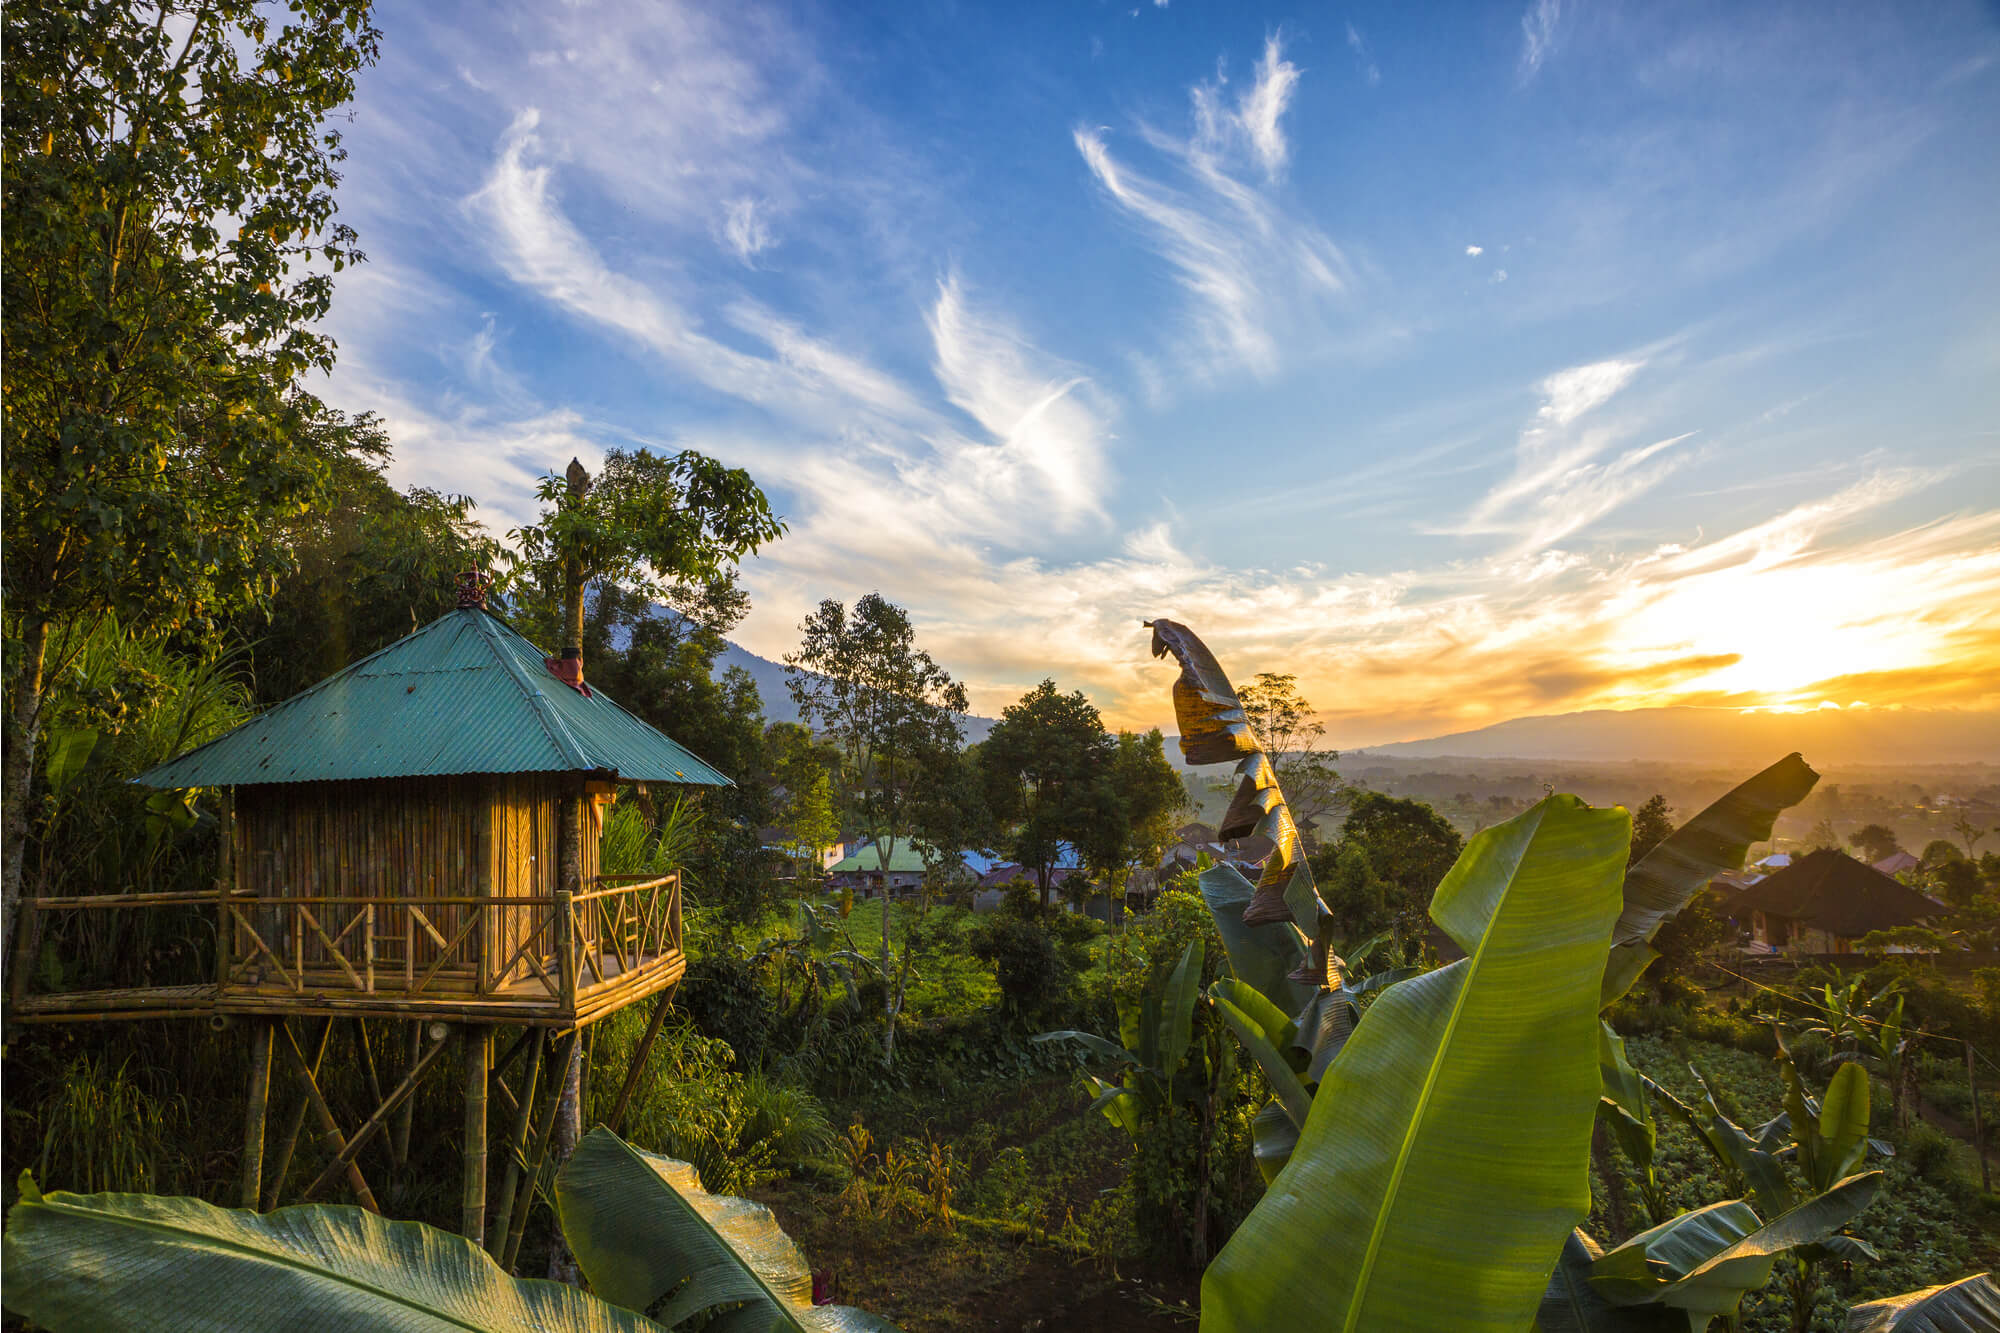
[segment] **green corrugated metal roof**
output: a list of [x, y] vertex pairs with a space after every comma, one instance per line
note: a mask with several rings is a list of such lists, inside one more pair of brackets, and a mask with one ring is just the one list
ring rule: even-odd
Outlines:
[[[872, 873], [881, 871], [879, 843], [871, 843], [829, 868], [829, 873], [867, 872]], [[905, 836], [897, 839], [890, 861], [889, 873], [923, 872], [925, 868], [922, 858]]]
[[483, 611], [461, 608], [262, 713], [249, 722], [134, 779], [140, 784], [167, 788], [486, 773], [599, 771], [632, 780], [728, 786], [729, 779], [595, 689], [588, 698], [550, 675], [540, 649]]

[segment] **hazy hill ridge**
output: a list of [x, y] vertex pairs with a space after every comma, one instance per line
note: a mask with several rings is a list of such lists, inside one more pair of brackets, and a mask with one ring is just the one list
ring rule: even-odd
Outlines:
[[1645, 760], [1684, 763], [1767, 763], [1771, 757], [1799, 750], [1817, 765], [2000, 763], [2000, 710], [1830, 709], [1800, 713], [1745, 713], [1727, 709], [1660, 708], [1633, 710], [1600, 710], [1523, 718], [1424, 740], [1356, 747], [1357, 752], [1401, 758], [1508, 758], [1595, 761]]

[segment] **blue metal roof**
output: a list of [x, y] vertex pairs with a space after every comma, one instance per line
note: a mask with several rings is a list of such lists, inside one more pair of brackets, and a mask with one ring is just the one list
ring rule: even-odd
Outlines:
[[144, 785], [168, 788], [492, 773], [599, 771], [629, 781], [730, 786], [730, 779], [593, 688], [588, 697], [549, 674], [542, 651], [484, 611], [461, 608], [439, 619], [225, 734], [134, 779]]

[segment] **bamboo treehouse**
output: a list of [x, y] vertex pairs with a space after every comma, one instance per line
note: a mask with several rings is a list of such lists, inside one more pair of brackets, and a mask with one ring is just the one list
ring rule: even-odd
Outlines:
[[[615, 1123], [631, 1097], [684, 965], [678, 876], [602, 875], [597, 855], [604, 811], [621, 783], [727, 786], [729, 779], [583, 682], [580, 660], [549, 658], [485, 610], [482, 579], [462, 576], [459, 608], [212, 741], [134, 779], [157, 789], [219, 788], [223, 795], [220, 870], [213, 893], [121, 893], [25, 900], [11, 980], [14, 1017], [37, 1023], [202, 1018], [247, 1029], [251, 1045], [242, 1173], [244, 1206], [276, 1206], [301, 1123], [309, 1111], [333, 1160], [303, 1194], [309, 1199], [343, 1177], [364, 1207], [376, 1204], [358, 1164], [363, 1148], [384, 1131], [399, 1165], [407, 1148], [409, 1099], [457, 1036], [465, 1077], [464, 1233], [485, 1240], [488, 1106], [506, 1113], [505, 1172], [488, 1248], [511, 1264], [538, 1172], [572, 1047], [597, 1019], [649, 998], [655, 1007], [610, 1116]], [[213, 972], [196, 981], [65, 990], [35, 984], [44, 930], [86, 928], [99, 914], [169, 910], [213, 920]], [[401, 1030], [402, 1078], [361, 1123], [343, 1131], [315, 1082], [319, 1058], [336, 1023], [350, 1023], [373, 1083], [386, 1027]], [[299, 1105], [265, 1178], [264, 1128], [274, 1058], [299, 1087]], [[493, 1039], [500, 1028], [519, 1030], [497, 1062]], [[134, 958], [131, 980], [151, 974]]]

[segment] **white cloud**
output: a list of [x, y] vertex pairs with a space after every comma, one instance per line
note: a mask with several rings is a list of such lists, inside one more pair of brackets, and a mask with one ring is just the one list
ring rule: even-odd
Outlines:
[[771, 233], [758, 201], [748, 196], [731, 201], [726, 206], [723, 225], [724, 238], [729, 246], [746, 265], [750, 265], [758, 254], [773, 244]]
[[1586, 424], [1585, 419], [1623, 391], [1645, 366], [1642, 359], [1613, 359], [1570, 368], [1547, 377], [1538, 386], [1542, 401], [1531, 423], [1519, 434], [1513, 472], [1477, 500], [1456, 532], [1463, 534], [1499, 534], [1513, 538], [1517, 552], [1538, 552], [1581, 530], [1659, 482], [1685, 460], [1668, 452], [1694, 433], [1684, 432], [1629, 448], [1619, 447], [1629, 427]]
[[1370, 47], [1353, 23], [1349, 21], [1346, 25], [1346, 39], [1348, 47], [1356, 57], [1357, 63], [1362, 70], [1367, 83], [1371, 86], [1379, 85], [1381, 78], [1380, 71], [1374, 60]]
[[1554, 49], [1557, 29], [1562, 15], [1562, 0], [1533, 0], [1521, 18], [1523, 42], [1520, 58], [1520, 74], [1524, 81], [1533, 78]]
[[[1285, 353], [1323, 333], [1328, 304], [1348, 287], [1348, 263], [1330, 236], [1286, 207], [1270, 185], [1290, 153], [1280, 122], [1298, 76], [1274, 36], [1267, 44], [1252, 87], [1231, 100], [1223, 77], [1191, 89], [1193, 132], [1181, 139], [1141, 123], [1140, 138], [1173, 168], [1180, 182], [1173, 184], [1131, 168], [1112, 154], [1103, 128], [1078, 128], [1072, 137], [1080, 154], [1108, 198], [1139, 225], [1152, 246], [1169, 264], [1193, 307], [1175, 352], [1184, 376], [1205, 381], [1227, 372], [1244, 371], [1263, 379], [1277, 375]], [[1245, 168], [1262, 168], [1263, 186], [1244, 180]]]
[[1465, 247], [1464, 253], [1468, 256], [1477, 257], [1484, 253], [1484, 247], [1474, 244], [1470, 244]]
[[1194, 144], [1209, 157], [1227, 155], [1238, 142], [1247, 143], [1268, 178], [1276, 178], [1285, 167], [1291, 150], [1280, 125], [1301, 73], [1297, 67], [1283, 57], [1281, 37], [1275, 34], [1268, 37], [1250, 85], [1232, 100], [1227, 96], [1227, 73], [1219, 73], [1216, 80], [1197, 84], [1190, 90], [1196, 129]]
[[1492, 276], [1491, 281], [1496, 284], [1503, 283], [1508, 280], [1508, 271], [1503, 268], [1495, 270]]

